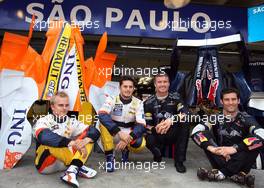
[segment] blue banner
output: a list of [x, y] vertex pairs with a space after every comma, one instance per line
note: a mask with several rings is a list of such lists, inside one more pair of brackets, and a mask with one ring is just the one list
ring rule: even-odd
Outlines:
[[241, 32], [246, 40], [247, 38], [247, 8], [240, 8], [217, 6], [207, 6], [191, 4], [180, 9], [168, 9], [164, 6], [162, 1], [142, 0], [133, 0], [128, 1], [120, 0], [80, 0], [76, 1], [56, 0], [25, 0], [21, 1], [9, 0], [0, 1], [0, 28], [5, 29], [26, 30], [33, 14], [35, 14], [38, 22], [33, 29], [39, 31], [46, 30], [48, 26], [49, 20], [56, 19], [64, 19], [74, 24], [78, 24], [84, 34], [101, 34], [106, 30], [109, 35], [163, 38], [205, 39], [205, 33], [211, 33], [212, 38], [225, 36]]
[[251, 42], [264, 41], [264, 34], [263, 30], [264, 26], [264, 5], [260, 5], [262, 6], [253, 7], [248, 9], [248, 41]]

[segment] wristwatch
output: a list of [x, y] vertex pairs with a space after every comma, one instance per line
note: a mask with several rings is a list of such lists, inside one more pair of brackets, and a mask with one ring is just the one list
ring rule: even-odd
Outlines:
[[235, 143], [232, 147], [236, 149], [238, 151], [239, 150], [239, 146], [236, 144]]

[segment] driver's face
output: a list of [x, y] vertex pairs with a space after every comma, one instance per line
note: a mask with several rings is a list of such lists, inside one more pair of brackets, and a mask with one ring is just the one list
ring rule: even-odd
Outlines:
[[51, 104], [51, 108], [53, 112], [53, 114], [57, 116], [58, 117], [62, 117], [66, 115], [67, 115], [67, 114], [69, 110], [69, 99], [68, 97], [64, 97], [56, 96], [55, 101], [55, 102], [52, 106]]
[[223, 105], [223, 110], [229, 113], [233, 113], [237, 111], [238, 111], [238, 105], [240, 102], [240, 100], [238, 98], [236, 93], [227, 93], [229, 94], [224, 94], [223, 96], [223, 100], [222, 98], [221, 102]]
[[155, 82], [156, 92], [159, 93], [164, 93], [168, 92], [170, 84], [169, 82], [169, 78], [166, 76], [159, 76], [155, 78]]
[[128, 80], [124, 80], [122, 83], [122, 85], [120, 87], [120, 92], [121, 96], [128, 98], [130, 98], [132, 95], [134, 91], [134, 85], [132, 81]]

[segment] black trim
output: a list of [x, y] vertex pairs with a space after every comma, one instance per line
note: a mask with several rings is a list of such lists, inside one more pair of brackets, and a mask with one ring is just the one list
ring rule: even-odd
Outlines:
[[50, 156], [51, 155], [49, 151], [49, 149], [45, 149], [43, 152], [42, 154], [41, 152], [41, 156], [40, 156], [38, 164], [35, 164], [36, 168], [39, 170], [41, 167], [46, 158]]
[[118, 127], [129, 128], [134, 127], [135, 123], [136, 122], [131, 122], [127, 123], [115, 121], [113, 119], [114, 124], [115, 122]]
[[120, 94], [119, 97], [122, 103], [124, 104], [128, 104], [132, 102], [132, 95], [131, 98], [127, 99], [124, 99]]
[[97, 130], [94, 126], [90, 126], [87, 132], [87, 137], [91, 138], [93, 141], [94, 142], [96, 142], [99, 138], [101, 134], [99, 130]]
[[112, 136], [113, 135], [116, 135], [120, 130], [120, 128], [118, 126], [116, 127], [110, 132]]

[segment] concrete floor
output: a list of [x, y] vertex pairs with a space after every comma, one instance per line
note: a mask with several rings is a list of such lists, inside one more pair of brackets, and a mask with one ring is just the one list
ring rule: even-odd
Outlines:
[[[176, 188], [201, 188], [199, 187], [208, 188], [224, 188], [246, 187], [244, 186], [239, 186], [227, 180], [222, 182], [206, 182], [198, 180], [196, 173], [197, 168], [201, 166], [205, 167], [209, 167], [209, 164], [201, 150], [190, 140], [187, 156], [187, 160], [185, 163], [187, 167], [187, 173], [183, 174], [177, 173], [173, 165], [173, 160], [165, 158], [165, 162], [164, 167], [160, 165], [158, 169], [148, 169], [149, 165], [148, 161], [151, 161], [152, 157], [150, 153], [147, 150], [139, 154], [130, 154], [130, 161], [134, 162], [135, 166], [134, 170], [128, 169], [117, 170], [113, 173], [107, 173], [102, 169], [101, 165], [104, 161], [104, 155], [99, 153], [93, 153], [88, 161], [87, 166], [91, 167], [97, 170], [98, 172], [97, 176], [93, 179], [85, 179], [79, 178], [80, 187], [98, 187], [102, 188], [115, 187], [119, 188], [123, 187], [128, 188], [142, 187], [151, 188], [155, 187], [160, 188]], [[50, 175], [39, 175], [33, 164], [34, 156], [34, 147], [33, 145], [19, 164], [13, 170], [8, 170], [0, 171], [0, 188], [54, 188], [52, 187], [61, 188], [65, 188], [69, 187], [62, 182], [59, 178], [62, 173], [57, 173]], [[252, 170], [252, 172], [256, 177], [255, 188], [262, 188], [264, 184], [264, 171], [260, 170]], [[145, 165], [145, 169], [139, 169], [144, 165]], [[136, 163], [140, 161], [144, 163], [142, 164]], [[119, 160], [120, 156], [117, 156], [117, 160]], [[157, 166], [153, 167], [157, 168]]]

